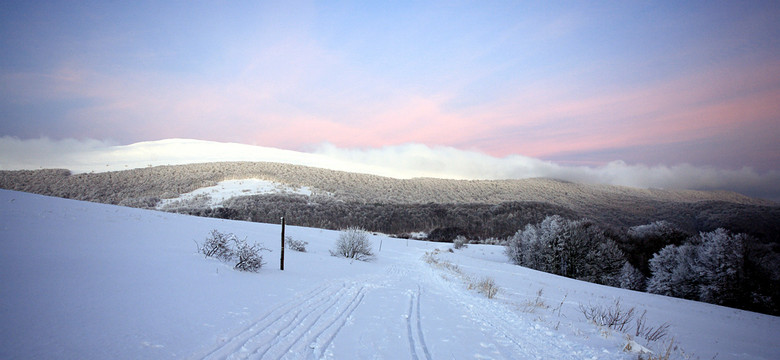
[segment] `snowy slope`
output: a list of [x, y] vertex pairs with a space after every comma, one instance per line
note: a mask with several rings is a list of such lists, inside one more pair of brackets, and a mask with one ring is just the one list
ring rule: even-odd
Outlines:
[[[692, 354], [703, 359], [779, 359], [780, 348], [775, 342], [780, 326], [778, 317], [584, 283], [507, 264], [500, 247], [473, 245], [449, 254], [449, 245], [372, 236], [377, 258], [371, 262], [353, 262], [328, 255], [338, 232], [288, 226], [287, 235], [309, 242], [309, 253], [285, 252], [285, 271], [278, 270], [279, 226], [203, 218], [74, 201], [0, 190], [0, 359], [109, 359], [170, 358], [199, 359], [277, 358], [494, 359], [629, 359], [637, 356], [621, 351], [627, 342], [625, 335], [587, 323], [578, 309], [580, 304], [610, 304], [619, 297], [624, 305], [647, 310], [649, 323], [670, 322], [679, 357]], [[229, 265], [197, 255], [195, 241], [202, 241], [212, 229], [235, 233], [274, 250], [264, 254], [267, 264], [258, 274], [235, 272]], [[490, 274], [501, 289], [494, 300], [468, 289], [468, 278], [475, 279]], [[437, 261], [457, 265], [458, 272], [422, 261], [438, 247]], [[657, 349], [665, 344], [642, 344]]]
[[[216, 185], [197, 189], [191, 192], [183, 194], [176, 198], [166, 199], [162, 199], [156, 208], [161, 210], [174, 209], [178, 207], [194, 204], [194, 207], [215, 207], [220, 206], [227, 200], [234, 197], [258, 195], [271, 194], [298, 194], [308, 196], [315, 194], [312, 188], [304, 186], [299, 188], [294, 188], [288, 185], [266, 180], [256, 179], [237, 179], [220, 181]], [[322, 194], [331, 195], [325, 192], [318, 192], [318, 194]]]

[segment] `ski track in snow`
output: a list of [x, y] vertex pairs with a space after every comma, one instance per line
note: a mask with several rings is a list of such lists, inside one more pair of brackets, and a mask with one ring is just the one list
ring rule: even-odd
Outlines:
[[410, 355], [413, 360], [417, 360], [419, 359], [417, 355], [415, 343], [413, 336], [411, 322], [414, 299], [414, 296], [411, 294], [409, 304], [409, 312], [406, 318], [407, 332], [408, 339], [410, 348]]
[[320, 286], [305, 294], [296, 297], [295, 301], [281, 304], [267, 313], [242, 331], [221, 341], [224, 341], [201, 359], [317, 359], [324, 357], [325, 352], [355, 310], [361, 304], [367, 289], [356, 282], [336, 282], [326, 285]]
[[[413, 337], [411, 322], [413, 317], [416, 323], [417, 334], [421, 348], [427, 360], [431, 360], [432, 358], [428, 348], [425, 343], [421, 322], [420, 307], [420, 302], [421, 288], [418, 283], [418, 288], [416, 293], [411, 293], [410, 298], [409, 313], [407, 319], [407, 326], [412, 355], [412, 359], [417, 359]], [[416, 311], [413, 316], [413, 310], [416, 303]]]

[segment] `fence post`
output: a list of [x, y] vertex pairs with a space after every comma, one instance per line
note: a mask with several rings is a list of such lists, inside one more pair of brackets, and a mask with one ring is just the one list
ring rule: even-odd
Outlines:
[[281, 216], [281, 251], [280, 266], [280, 270], [284, 271], [284, 260], [285, 240], [285, 234], [284, 236], [285, 230], [285, 218]]

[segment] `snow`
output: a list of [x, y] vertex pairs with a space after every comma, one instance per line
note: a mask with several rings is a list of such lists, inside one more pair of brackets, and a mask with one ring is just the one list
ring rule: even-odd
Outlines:
[[202, 205], [209, 207], [214, 207], [221, 206], [223, 202], [233, 197], [270, 194], [298, 194], [308, 196], [313, 195], [316, 190], [306, 186], [296, 188], [288, 185], [267, 180], [255, 179], [235, 179], [222, 181], [213, 186], [200, 188], [188, 193], [183, 194], [176, 198], [168, 199], [162, 199], [157, 206], [158, 209], [174, 208], [179, 205], [197, 201], [200, 199], [206, 203]]
[[232, 161], [277, 162], [343, 171], [371, 174], [399, 178], [412, 177], [411, 172], [395, 167], [362, 163], [325, 154], [319, 154], [252, 145], [177, 138], [134, 143], [129, 145], [111, 145], [100, 141], [90, 140], [83, 143], [72, 139], [53, 141], [46, 139], [21, 140], [7, 137], [0, 137], [0, 170], [15, 170], [49, 168], [64, 168], [76, 173], [119, 171], [153, 166]]
[[[646, 312], [651, 326], [668, 322], [677, 347], [673, 356], [707, 359], [779, 359], [780, 348], [775, 341], [780, 329], [780, 320], [776, 317], [690, 301], [584, 283], [508, 264], [500, 246], [476, 245], [449, 253], [451, 245], [371, 235], [377, 257], [368, 263], [329, 256], [328, 251], [338, 237], [338, 232], [288, 225], [286, 235], [308, 242], [308, 253], [285, 251], [285, 271], [279, 271], [280, 226], [206, 218], [66, 200], [0, 189], [0, 359], [133, 359], [146, 358], [195, 359], [286, 358], [367, 359], [635, 359], [637, 354], [622, 350], [630, 343], [634, 349], [664, 350], [666, 343], [652, 343], [588, 323], [579, 312], [580, 305], [620, 303]], [[264, 253], [266, 265], [259, 273], [238, 273], [230, 265], [198, 255], [195, 242], [202, 242], [212, 229], [233, 233], [274, 250]], [[501, 289], [493, 300], [469, 288], [470, 283], [489, 275]], [[439, 266], [425, 262], [426, 253], [438, 260]]]

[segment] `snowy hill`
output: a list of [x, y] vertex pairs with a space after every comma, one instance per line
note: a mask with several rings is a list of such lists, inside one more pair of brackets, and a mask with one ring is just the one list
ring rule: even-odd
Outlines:
[[[653, 343], [634, 337], [638, 344], [662, 352], [674, 337], [674, 358], [779, 359], [780, 348], [775, 341], [780, 329], [780, 318], [701, 303], [595, 285], [546, 274], [508, 264], [500, 246], [476, 245], [449, 253], [450, 245], [371, 236], [377, 257], [371, 262], [350, 261], [328, 255], [339, 232], [288, 226], [286, 234], [309, 243], [307, 253], [285, 252], [285, 271], [279, 271], [279, 225], [200, 218], [0, 190], [0, 359], [104, 359], [181, 358], [190, 359], [285, 358], [538, 359], [633, 359], [637, 354], [625, 352], [626, 334], [588, 322], [579, 308], [611, 305], [620, 298], [621, 306], [647, 312], [648, 325], [670, 324], [668, 337]], [[212, 229], [235, 234], [274, 250], [264, 253], [267, 264], [258, 274], [234, 271], [230, 265], [198, 255], [195, 242], [202, 242]], [[493, 277], [500, 290], [493, 300], [469, 288], [470, 283], [486, 276]]]

